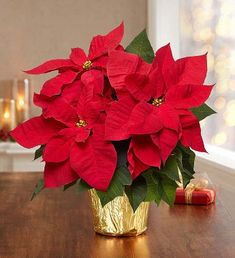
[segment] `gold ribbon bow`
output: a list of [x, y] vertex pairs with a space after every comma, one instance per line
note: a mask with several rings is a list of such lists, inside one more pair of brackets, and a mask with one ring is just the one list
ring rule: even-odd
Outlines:
[[187, 204], [191, 204], [192, 202], [192, 195], [194, 191], [201, 190], [207, 187], [208, 185], [208, 180], [204, 178], [200, 178], [202, 179], [197, 179], [193, 180], [189, 183], [185, 189], [185, 200]]

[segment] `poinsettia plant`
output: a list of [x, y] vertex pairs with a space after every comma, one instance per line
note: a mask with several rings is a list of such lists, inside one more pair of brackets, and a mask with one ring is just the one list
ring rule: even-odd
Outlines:
[[1, 129], [0, 132], [0, 143], [1, 141], [4, 142], [9, 141], [13, 141], [13, 140], [10, 136], [8, 131], [3, 129]]
[[40, 180], [35, 189], [34, 196], [44, 188], [61, 187], [65, 190], [72, 186], [80, 190], [96, 189], [101, 202], [103, 206], [118, 196], [126, 194], [134, 211], [142, 201], [153, 201], [159, 204], [161, 200], [173, 205], [180, 171], [185, 187], [193, 177], [195, 155], [193, 150], [205, 152], [199, 121], [215, 112], [205, 103], [211, 92], [213, 85], [203, 85], [207, 71], [206, 55], [187, 57], [175, 61], [169, 44], [158, 49], [155, 55], [144, 29], [125, 49], [121, 46], [124, 30], [123, 23], [105, 36], [98, 35], [94, 37], [91, 42], [88, 55], [80, 48], [72, 48], [69, 58], [50, 60], [27, 72], [29, 74], [40, 74], [58, 70], [58, 75], [45, 82], [39, 94], [34, 94], [34, 104], [42, 109], [42, 114], [23, 123], [12, 131], [11, 135], [18, 143], [27, 148], [40, 146], [35, 155], [35, 159], [41, 157], [45, 163], [44, 178]]

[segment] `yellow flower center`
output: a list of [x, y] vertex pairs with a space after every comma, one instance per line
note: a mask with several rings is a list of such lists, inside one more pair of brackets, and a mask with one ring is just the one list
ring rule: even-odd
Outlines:
[[77, 127], [85, 127], [87, 124], [85, 120], [80, 119], [76, 124]]
[[85, 61], [83, 65], [83, 69], [85, 70], [89, 70], [92, 66], [92, 62], [89, 60], [87, 61]]
[[154, 98], [152, 101], [152, 105], [159, 106], [163, 103], [163, 98]]

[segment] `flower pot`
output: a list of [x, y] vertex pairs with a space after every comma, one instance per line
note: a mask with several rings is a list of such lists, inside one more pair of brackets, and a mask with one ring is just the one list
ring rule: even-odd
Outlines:
[[149, 202], [142, 202], [134, 213], [126, 195], [117, 197], [113, 200], [102, 207], [100, 200], [96, 192], [93, 188], [89, 193], [91, 200], [92, 209], [93, 215], [94, 229], [97, 233], [110, 236], [136, 236], [141, 234], [147, 229], [147, 225], [149, 206]]

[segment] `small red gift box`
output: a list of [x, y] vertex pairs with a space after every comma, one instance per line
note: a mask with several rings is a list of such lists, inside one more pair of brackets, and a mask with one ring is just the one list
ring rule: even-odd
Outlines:
[[208, 205], [214, 202], [215, 200], [216, 193], [215, 190], [209, 189], [194, 190], [192, 193], [191, 198], [187, 198], [187, 194], [185, 189], [177, 188], [176, 193], [175, 204], [183, 204], [202, 205]]
[[208, 205], [214, 202], [215, 200], [216, 194], [216, 190], [207, 188], [208, 183], [207, 180], [200, 180], [195, 183], [190, 183], [185, 189], [181, 188], [177, 188], [176, 193], [175, 204], [183, 204], [202, 205]]

